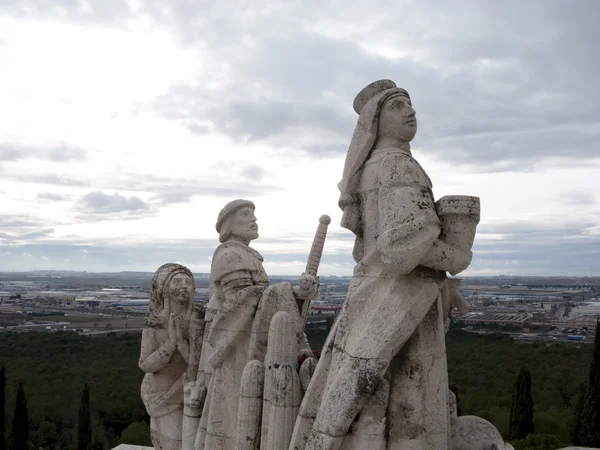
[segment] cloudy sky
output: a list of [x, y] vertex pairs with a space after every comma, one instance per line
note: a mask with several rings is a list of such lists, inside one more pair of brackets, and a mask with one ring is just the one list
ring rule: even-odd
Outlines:
[[352, 274], [352, 235], [341, 227], [337, 185], [356, 118], [351, 102], [360, 89], [375, 79], [390, 78], [410, 92], [420, 123], [412, 152], [432, 177], [436, 197], [452, 194], [478, 195], [483, 207], [471, 268], [464, 274], [561, 275], [600, 275], [600, 84], [597, 79], [600, 66], [600, 3], [596, 0], [465, 1], [421, 0], [321, 1], [65, 0], [0, 0], [0, 270], [67, 269], [95, 271], [155, 270], [161, 263], [178, 260], [198, 272], [209, 272], [211, 254], [218, 243], [214, 226], [219, 209], [232, 198], [251, 198], [256, 204], [261, 236], [253, 245], [265, 256], [267, 272], [274, 274], [301, 273], [320, 214], [328, 213], [333, 220], [321, 268], [321, 274]]

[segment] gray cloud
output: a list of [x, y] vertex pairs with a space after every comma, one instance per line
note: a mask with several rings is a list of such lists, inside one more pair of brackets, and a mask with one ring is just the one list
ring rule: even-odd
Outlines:
[[86, 180], [79, 179], [52, 174], [26, 174], [10, 172], [6, 170], [2, 174], [3, 179], [27, 183], [56, 186], [82, 187], [89, 186], [90, 182]]
[[[476, 171], [531, 170], [531, 166], [549, 157], [566, 160], [578, 158], [580, 163], [597, 155], [597, 143], [600, 137], [600, 116], [597, 109], [600, 90], [595, 80], [600, 60], [593, 43], [600, 40], [600, 30], [593, 19], [600, 11], [600, 5], [593, 1], [581, 1], [575, 9], [568, 2], [557, 1], [534, 1], [508, 9], [502, 2], [463, 1], [450, 6], [428, 1], [396, 5], [384, 1], [377, 9], [331, 1], [318, 8], [318, 15], [306, 7], [299, 11], [293, 6], [256, 17], [239, 5], [222, 6], [213, 11], [202, 11], [202, 20], [179, 1], [171, 5], [173, 16], [186, 40], [208, 39], [227, 75], [237, 75], [221, 91], [195, 86], [178, 86], [156, 103], [158, 112], [185, 123], [212, 123], [212, 129], [237, 139], [275, 140], [282, 135], [293, 140], [297, 135], [312, 134], [313, 142], [301, 141], [298, 147], [315, 154], [346, 151], [356, 118], [351, 110], [352, 97], [368, 82], [385, 77], [391, 78], [411, 92], [420, 121], [415, 146], [448, 161], [462, 164]], [[378, 41], [398, 51], [408, 50], [420, 56], [416, 59], [391, 59], [380, 56], [346, 39], [331, 38], [309, 31], [307, 25], [321, 22], [323, 28], [344, 26], [357, 28], [353, 38], [368, 44]], [[190, 26], [199, 19], [208, 27], [200, 36]], [[245, 37], [252, 41], [252, 48], [240, 50], [239, 44]], [[397, 17], [411, 17], [398, 28]], [[364, 17], [369, 17], [369, 26], [364, 26]], [[226, 69], [235, 63], [235, 73]], [[322, 143], [325, 134], [330, 142]], [[257, 33], [262, 27], [269, 32]]]
[[96, 2], [82, 3], [76, 0], [63, 0], [59, 3], [43, 0], [34, 0], [30, 1], [18, 0], [0, 0], [0, 10], [8, 11], [16, 15], [40, 17], [54, 16], [80, 23], [83, 22], [107, 22], [124, 21], [131, 18], [133, 11], [131, 10], [129, 2], [122, 0], [104, 0], [101, 2]]
[[[276, 147], [288, 145], [318, 157], [345, 153], [357, 119], [351, 108], [353, 96], [374, 79], [391, 78], [411, 93], [419, 120], [419, 132], [412, 147], [473, 172], [536, 171], [551, 165], [587, 165], [596, 156], [600, 139], [599, 84], [600, 55], [595, 47], [600, 38], [597, 22], [600, 6], [597, 0], [579, 0], [576, 6], [565, 0], [533, 0], [506, 7], [506, 1], [459, 0], [448, 4], [431, 0], [398, 3], [382, 0], [375, 5], [332, 0], [313, 7], [305, 2], [293, 2], [275, 7], [238, 1], [214, 3], [207, 8], [187, 0], [162, 1], [148, 0], [136, 14], [148, 14], [161, 25], [170, 26], [188, 49], [201, 48], [211, 63], [210, 74], [192, 84], [178, 84], [151, 104], [154, 111], [198, 134], [220, 133], [238, 141], [264, 141]], [[558, 270], [566, 275], [597, 274], [600, 269], [600, 238], [590, 232], [598, 222], [590, 219], [560, 221], [539, 218], [532, 222], [521, 221], [481, 223], [472, 269], [504, 273], [550, 275]], [[128, 266], [128, 261], [157, 266], [167, 260], [199, 261], [211, 255], [217, 240], [210, 244], [190, 241], [184, 245], [156, 242], [146, 247], [130, 247], [122, 254], [107, 242], [89, 249], [89, 270]], [[239, 197], [275, 188], [262, 185], [267, 178], [259, 169], [247, 168], [239, 172], [246, 180], [240, 184], [214, 187], [208, 180], [175, 182], [166, 178], [146, 178], [135, 185], [135, 190], [156, 193], [152, 201], [158, 204], [181, 203], [201, 195]], [[134, 14], [127, 2], [112, 0], [82, 7], [74, 0], [68, 0], [59, 7], [44, 0], [0, 3], [16, 14], [27, 14], [27, 4], [36, 16], [55, 14], [61, 21], [124, 21]], [[117, 199], [82, 201], [79, 206], [103, 216], [110, 216], [103, 208], [148, 215], [150, 204], [117, 194]], [[22, 246], [22, 251], [78, 260], [68, 243], [46, 244], [43, 248]], [[86, 186], [88, 182], [51, 175], [21, 176], [5, 174], [13, 179], [55, 185]], [[560, 200], [574, 206], [598, 205], [592, 193], [573, 191], [564, 194]], [[0, 224], [25, 225], [34, 232], [44, 225], [32, 219], [0, 216]], [[13, 148], [0, 148], [0, 160], [11, 161], [22, 158]], [[292, 261], [299, 255], [285, 251], [264, 255], [275, 260]], [[78, 159], [68, 153], [44, 155], [45, 160]], [[351, 262], [349, 252], [338, 252], [326, 257]], [[131, 190], [125, 181], [109, 188], [119, 191]], [[341, 233], [334, 240], [350, 242], [353, 235]], [[483, 239], [491, 234], [503, 235], [501, 240]]]
[[101, 191], [94, 191], [83, 196], [79, 201], [79, 207], [87, 212], [104, 214], [105, 213], [138, 213], [146, 211], [150, 209], [149, 205], [136, 196], [127, 197], [117, 193], [111, 194], [106, 194]]
[[64, 162], [74, 160], [84, 160], [87, 152], [83, 149], [67, 144], [56, 144], [48, 146], [33, 146], [18, 144], [0, 143], [0, 161], [15, 161], [30, 158], [34, 158], [46, 161], [59, 162]]
[[574, 190], [565, 193], [561, 195], [563, 201], [568, 205], [574, 205], [588, 207], [595, 206], [597, 203], [594, 193], [584, 191]]
[[255, 181], [260, 181], [269, 173], [261, 167], [254, 165], [250, 165], [242, 170], [242, 176], [250, 180]]
[[34, 217], [8, 214], [0, 214], [0, 229], [7, 230], [39, 227], [44, 225], [44, 221], [40, 219]]
[[529, 239], [534, 235], [543, 236], [561, 236], [566, 237], [584, 234], [589, 229], [596, 226], [600, 221], [600, 219], [595, 220], [587, 219], [568, 219], [557, 223], [554, 218], [546, 218], [541, 217], [530, 221], [519, 220], [515, 220], [503, 222], [482, 223], [477, 230], [478, 234], [498, 234], [514, 236], [518, 236]]
[[261, 189], [246, 188], [237, 186], [227, 187], [220, 187], [204, 185], [164, 185], [154, 191], [158, 193], [151, 199], [160, 204], [169, 204], [186, 203], [190, 201], [195, 197], [200, 196], [222, 197], [227, 198], [239, 197], [243, 193], [248, 196], [256, 195]]
[[[136, 190], [156, 193], [151, 200], [160, 204], [186, 203], [195, 197], [212, 197], [235, 198], [247, 196], [257, 196], [268, 192], [277, 191], [279, 187], [264, 183], [257, 183], [267, 172], [257, 166], [246, 166], [242, 168], [229, 168], [229, 173], [240, 173], [246, 180], [240, 180], [236, 177], [228, 177], [218, 184], [211, 180], [180, 180], [176, 182], [171, 178], [156, 176], [146, 176], [136, 184]], [[119, 186], [114, 186], [125, 190], [126, 186]]]
[[304, 2], [287, 3], [284, 8], [231, 0], [205, 7], [182, 0], [167, 3], [151, 0], [134, 10], [128, 1], [113, 0], [84, 7], [74, 0], [63, 2], [60, 7], [42, 0], [8, 2], [4, 8], [15, 14], [51, 15], [78, 23], [82, 21], [119, 22], [143, 13], [175, 31], [185, 46], [210, 50], [212, 75], [222, 88], [210, 87], [210, 76], [199, 83], [175, 86], [153, 105], [158, 114], [179, 121], [194, 133], [218, 132], [239, 140], [264, 140], [274, 144], [294, 142], [297, 148], [319, 157], [346, 152], [356, 119], [351, 108], [353, 96], [370, 81], [388, 76], [410, 91], [418, 113], [420, 130], [414, 143], [415, 147], [470, 170], [491, 172], [532, 170], [551, 156], [553, 165], [576, 158], [580, 164], [596, 156], [600, 130], [600, 118], [597, 107], [600, 90], [595, 76], [600, 68], [600, 56], [594, 47], [600, 36], [596, 21], [600, 8], [596, 0], [579, 0], [576, 8], [564, 0], [533, 0], [508, 8], [503, 1], [462, 0], [445, 5], [433, 0], [396, 3], [382, 0], [376, 6], [332, 0], [313, 8]]
[[69, 200], [69, 196], [48, 192], [44, 192], [37, 194], [36, 198], [37, 200], [46, 201], [53, 201], [51, 202], [60, 201], [64, 201]]
[[34, 240], [48, 236], [55, 232], [54, 228], [46, 228], [35, 231], [19, 234], [12, 234], [0, 232], [0, 239], [6, 240], [11, 242], [15, 242], [24, 241]]
[[[152, 271], [167, 261], [177, 261], [196, 267], [202, 265], [208, 272], [210, 265], [210, 258], [219, 243], [216, 235], [214, 239], [163, 240], [149, 241], [142, 244], [122, 242], [118, 247], [108, 240], [99, 240], [91, 245], [89, 239], [73, 237], [68, 240], [54, 240], [45, 242], [0, 244], [0, 253], [11, 252], [10, 265], [6, 258], [0, 258], [0, 270], [27, 270], [47, 264], [39, 259], [43, 256], [48, 258], [47, 266], [54, 269], [80, 267], [93, 271], [141, 270]], [[593, 236], [563, 236], [558, 234], [551, 239], [544, 237], [505, 239], [501, 241], [476, 241], [471, 271], [489, 271], [514, 275], [557, 275], [574, 276], [597, 275], [600, 270], [600, 240]], [[350, 274], [354, 265], [349, 250], [331, 252], [327, 251], [322, 260], [323, 269], [329, 264], [341, 264], [348, 268], [344, 272]], [[261, 251], [268, 263], [304, 261], [307, 252]], [[255, 242], [257, 249], [271, 241], [261, 238]]]

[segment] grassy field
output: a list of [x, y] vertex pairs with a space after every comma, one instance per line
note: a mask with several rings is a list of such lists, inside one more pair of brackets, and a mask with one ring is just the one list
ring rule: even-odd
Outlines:
[[70, 325], [65, 325], [69, 328], [104, 329], [109, 328], [115, 329], [130, 328], [142, 328], [146, 317], [140, 316], [112, 315], [51, 315], [53, 316], [33, 317], [32, 319], [37, 321], [50, 322], [70, 322]]

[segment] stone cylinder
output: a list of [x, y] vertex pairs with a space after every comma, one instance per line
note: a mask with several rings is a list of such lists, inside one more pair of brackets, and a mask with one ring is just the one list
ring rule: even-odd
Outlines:
[[288, 364], [284, 364], [273, 369], [273, 373], [272, 398], [267, 419], [268, 423], [262, 429], [267, 431], [261, 437], [261, 447], [268, 450], [281, 449], [286, 449], [289, 447], [302, 396], [299, 378], [295, 368]]
[[464, 252], [470, 252], [474, 239], [477, 225], [480, 219], [480, 201], [479, 197], [469, 196], [452, 195], [443, 197], [436, 202], [436, 211], [441, 223], [442, 231], [440, 239], [450, 246]]
[[265, 374], [265, 367], [263, 363], [257, 360], [252, 360], [247, 363], [242, 376], [240, 390], [240, 396], [238, 410], [238, 421], [236, 437], [236, 450], [258, 450], [260, 445], [262, 413], [263, 394]]
[[291, 367], [296, 373], [298, 365], [298, 357], [299, 349], [296, 331], [297, 329], [297, 323], [289, 313], [280, 311], [275, 314], [271, 320], [269, 328], [267, 351], [265, 358], [265, 378], [263, 396], [263, 400], [261, 446], [261, 450], [270, 450], [277, 447], [268, 447], [269, 437], [272, 432], [271, 426], [272, 410], [275, 400], [275, 375], [277, 368], [285, 365]]
[[299, 371], [299, 378], [303, 395], [306, 392], [310, 383], [312, 377], [315, 371], [317, 362], [315, 358], [308, 357], [302, 364]]

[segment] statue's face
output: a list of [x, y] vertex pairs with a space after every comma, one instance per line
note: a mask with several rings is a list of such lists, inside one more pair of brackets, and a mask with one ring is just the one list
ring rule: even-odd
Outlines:
[[403, 96], [394, 96], [385, 102], [381, 110], [379, 122], [379, 136], [392, 138], [407, 142], [409, 142], [415, 137], [417, 129], [416, 113], [409, 99]]
[[249, 242], [250, 241], [258, 238], [258, 227], [256, 223], [256, 218], [253, 209], [249, 207], [244, 207], [235, 211], [232, 223], [231, 234]]
[[170, 281], [168, 289], [169, 289], [170, 305], [170, 312], [183, 316], [185, 316], [188, 310], [190, 304], [193, 300], [193, 283], [191, 279], [187, 274], [179, 273], [174, 276]]

